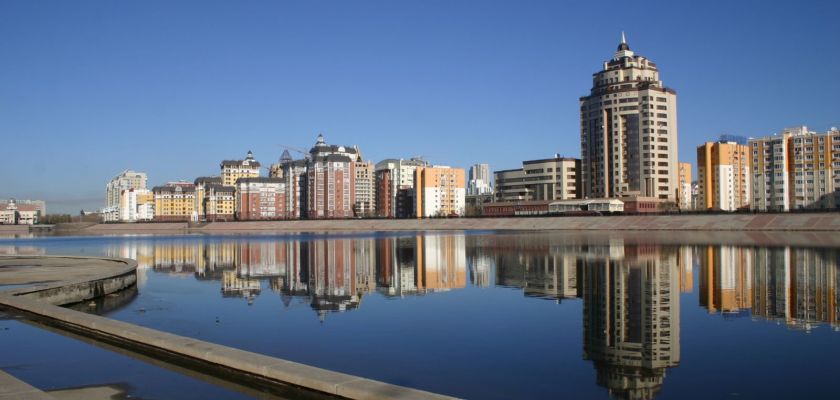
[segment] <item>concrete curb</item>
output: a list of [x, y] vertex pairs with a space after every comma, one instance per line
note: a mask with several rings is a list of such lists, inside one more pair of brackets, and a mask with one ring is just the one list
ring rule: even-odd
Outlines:
[[[277, 386], [281, 392], [290, 386], [318, 392], [338, 397], [357, 399], [453, 399], [451, 397], [395, 385], [319, 368], [164, 332], [73, 310], [54, 305], [84, 301], [119, 290], [134, 283], [136, 264], [133, 260], [117, 259], [104, 259], [126, 264], [103, 275], [89, 279], [30, 287], [0, 293], [0, 305], [35, 317], [45, 323], [74, 333], [104, 341], [120, 347], [126, 347], [179, 363], [213, 371], [216, 375], [256, 381], [267, 386]], [[82, 260], [86, 257], [58, 257], [67, 259]]]

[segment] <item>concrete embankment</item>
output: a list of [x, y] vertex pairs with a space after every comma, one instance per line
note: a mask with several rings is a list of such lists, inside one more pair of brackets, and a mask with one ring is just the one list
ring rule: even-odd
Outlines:
[[368, 231], [480, 230], [567, 230], [618, 231], [840, 231], [840, 212], [827, 213], [749, 214], [689, 214], [618, 216], [487, 218], [418, 219], [364, 219], [216, 222], [199, 225], [178, 223], [98, 224], [68, 232], [76, 234], [169, 233], [194, 233], [289, 232]]
[[0, 237], [7, 235], [13, 236], [16, 235], [29, 233], [29, 225], [0, 225]]
[[[134, 260], [72, 257], [0, 256], [0, 285], [29, 285], [17, 289], [0, 292], [0, 307], [28, 315], [43, 323], [80, 335], [96, 339], [112, 345], [127, 348], [180, 365], [202, 370], [223, 378], [251, 382], [279, 393], [288, 393], [290, 389], [311, 391], [309, 396], [301, 392], [291, 397], [320, 397], [315, 395], [357, 399], [452, 399], [450, 397], [313, 367], [285, 360], [167, 333], [56, 306], [88, 300], [111, 293], [134, 284], [136, 279], [136, 264]], [[31, 268], [26, 279], [18, 277], [25, 268]]]

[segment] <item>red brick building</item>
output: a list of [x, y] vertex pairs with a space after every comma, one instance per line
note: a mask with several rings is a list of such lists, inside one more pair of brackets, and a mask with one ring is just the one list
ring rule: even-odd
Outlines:
[[393, 173], [392, 169], [376, 170], [376, 211], [378, 216], [391, 218], [395, 217], [393, 211], [394, 207], [392, 203], [396, 197], [393, 191], [392, 175]]
[[280, 178], [256, 177], [249, 178], [240, 178], [236, 184], [236, 218], [239, 220], [265, 220], [284, 219], [289, 218], [286, 207], [287, 204], [286, 199], [287, 192], [285, 182]]
[[353, 206], [355, 199], [355, 181], [354, 160], [345, 155], [337, 154], [331, 154], [324, 156], [316, 156], [311, 159], [307, 169], [307, 194], [308, 198], [307, 215], [308, 219], [335, 218], [350, 218], [354, 217]]

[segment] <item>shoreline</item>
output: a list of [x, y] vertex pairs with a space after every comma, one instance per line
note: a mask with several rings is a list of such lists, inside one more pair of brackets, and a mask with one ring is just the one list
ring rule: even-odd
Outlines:
[[593, 216], [512, 217], [486, 218], [416, 219], [351, 219], [213, 222], [194, 224], [183, 222], [118, 223], [62, 226], [58, 224], [51, 233], [64, 235], [154, 233], [209, 233], [276, 232], [360, 232], [383, 231], [464, 231], [481, 230], [504, 231], [543, 230], [585, 231], [777, 231], [840, 232], [840, 213], [836, 212], [820, 213], [770, 214], [698, 214], [676, 215]]

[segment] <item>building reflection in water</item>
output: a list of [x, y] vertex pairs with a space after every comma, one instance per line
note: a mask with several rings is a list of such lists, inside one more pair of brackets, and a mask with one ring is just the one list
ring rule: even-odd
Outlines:
[[221, 292], [224, 297], [242, 297], [251, 305], [263, 291], [262, 282], [267, 281], [271, 291], [279, 295], [287, 307], [305, 300], [323, 321], [327, 313], [351, 310], [359, 306], [364, 295], [376, 291], [390, 297], [424, 294], [466, 287], [466, 256], [464, 235], [418, 235], [409, 237], [369, 238], [333, 238], [327, 239], [267, 241], [219, 241], [177, 240], [154, 242], [129, 242], [105, 250], [108, 256], [132, 258], [138, 261], [138, 280], [140, 289], [145, 285], [147, 269], [173, 275], [190, 275], [200, 280], [221, 280]]
[[827, 324], [835, 330], [840, 330], [837, 316], [840, 309], [840, 295], [837, 290], [840, 283], [838, 275], [838, 251], [831, 249], [813, 249], [784, 247], [766, 248], [740, 248], [729, 246], [707, 246], [701, 251], [703, 255], [700, 278], [700, 304], [712, 313], [746, 316], [783, 323], [791, 329], [808, 331], [822, 324]]
[[619, 398], [636, 399], [652, 399], [659, 391], [664, 381], [666, 369], [677, 366], [680, 360], [680, 311], [679, 292], [681, 279], [677, 261], [679, 253], [678, 247], [640, 245], [636, 246], [623, 246], [623, 252], [611, 249], [608, 257], [582, 257], [581, 296], [583, 300], [584, 358], [592, 360], [596, 370], [598, 384], [607, 388], [611, 394]]
[[774, 321], [805, 332], [825, 323], [840, 331], [837, 319], [840, 303], [837, 250], [780, 247], [678, 246], [627, 243], [621, 238], [607, 238], [595, 241], [550, 235], [421, 235], [375, 238], [314, 238], [307, 240], [262, 240], [218, 241], [188, 240], [127, 242], [107, 255], [138, 259], [141, 289], [146, 270], [179, 275], [191, 274], [197, 279], [221, 281], [221, 292], [224, 297], [241, 297], [252, 303], [267, 290], [280, 296], [287, 307], [306, 303], [323, 322], [328, 314], [359, 308], [364, 296], [375, 291], [389, 299], [465, 288], [468, 269], [471, 285], [478, 287], [502, 286], [522, 290], [524, 296], [548, 299], [560, 302], [582, 300], [583, 357], [594, 364], [597, 382], [617, 398], [646, 399], [655, 397], [662, 387], [668, 369], [680, 364], [680, 293], [691, 293], [697, 280], [699, 302], [709, 313]]

